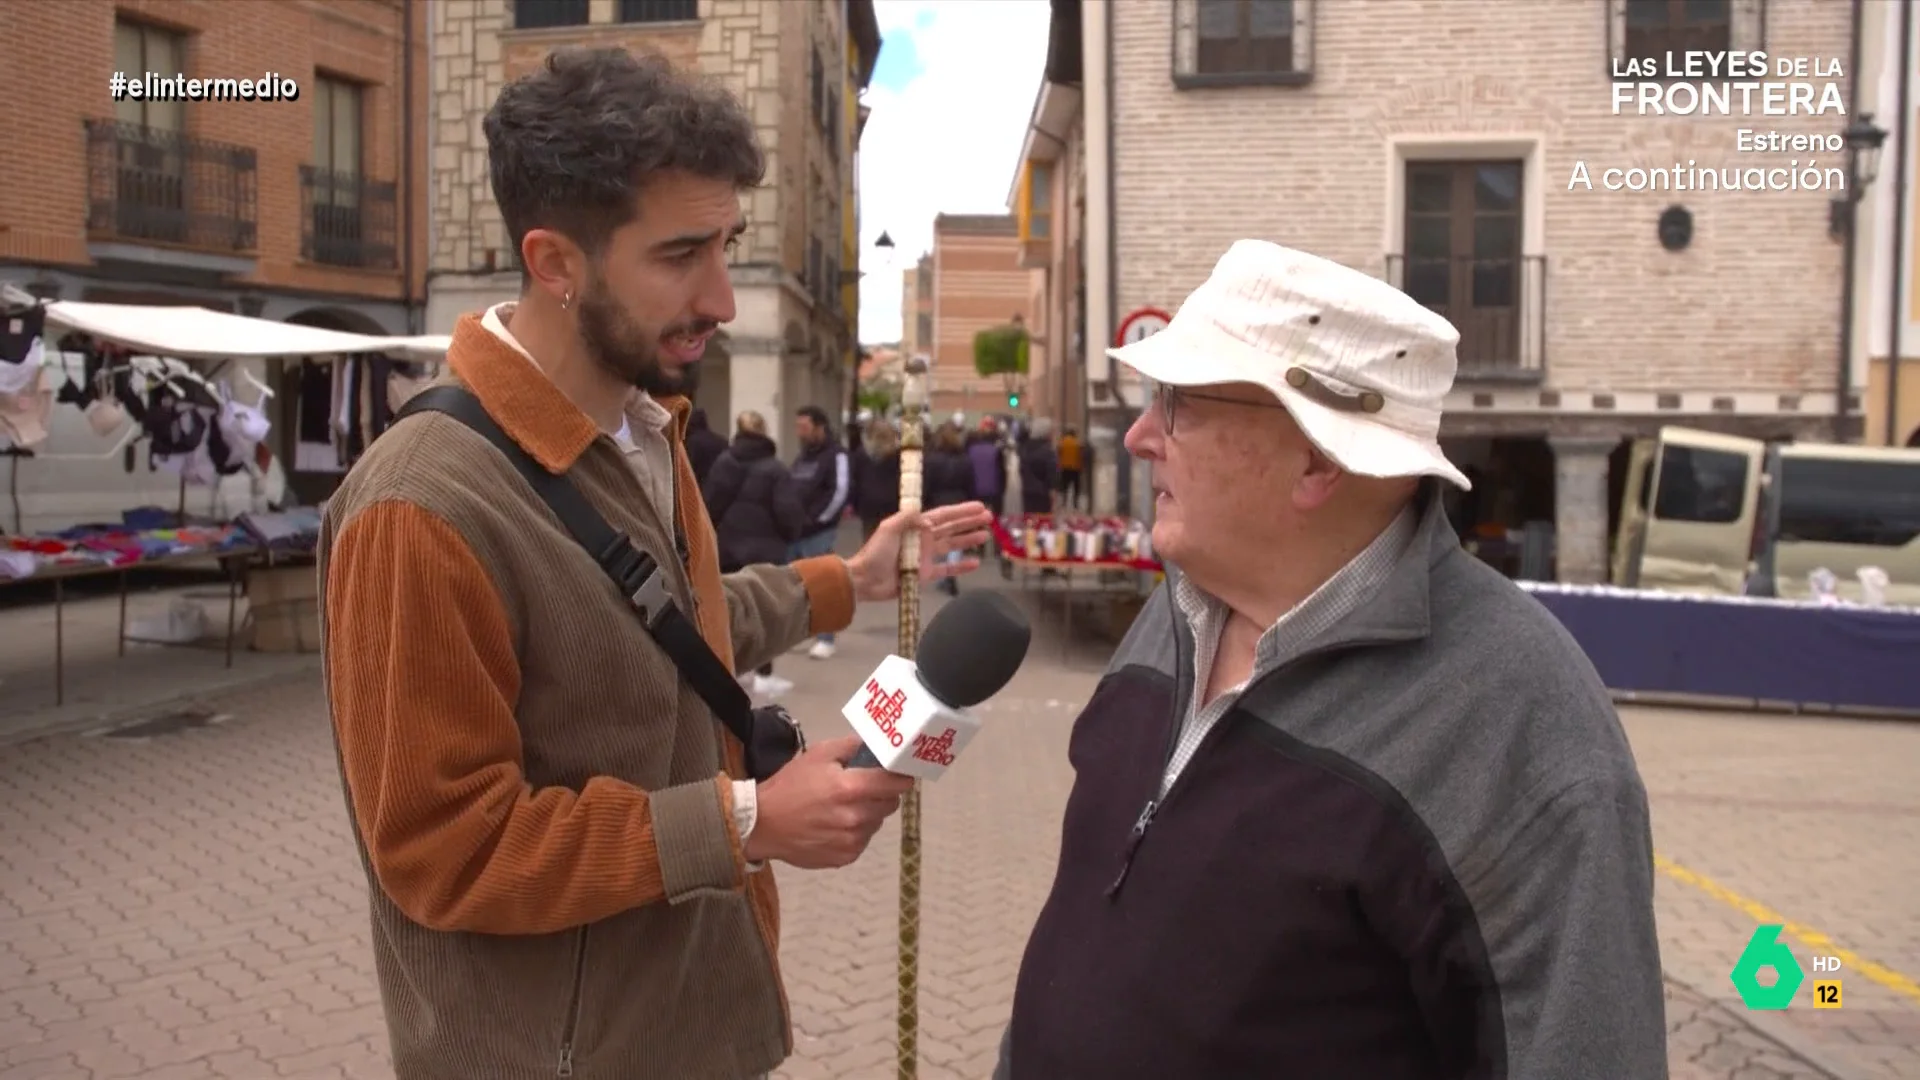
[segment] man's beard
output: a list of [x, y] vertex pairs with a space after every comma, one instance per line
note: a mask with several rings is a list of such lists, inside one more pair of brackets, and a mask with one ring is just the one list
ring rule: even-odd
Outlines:
[[706, 320], [670, 326], [661, 332], [651, 333], [612, 299], [603, 277], [596, 273], [590, 279], [578, 304], [578, 334], [588, 355], [604, 369], [653, 397], [691, 395], [697, 383], [697, 363], [674, 373], [662, 365], [658, 345], [661, 338], [678, 333], [700, 334], [718, 325]]

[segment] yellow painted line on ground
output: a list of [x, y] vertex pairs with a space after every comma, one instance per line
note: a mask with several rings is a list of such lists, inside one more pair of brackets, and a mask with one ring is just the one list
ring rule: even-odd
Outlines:
[[1759, 923], [1781, 925], [1783, 934], [1822, 954], [1838, 957], [1846, 969], [1859, 972], [1863, 976], [1920, 1004], [1920, 981], [1840, 947], [1825, 933], [1793, 921], [1756, 901], [1743, 896], [1698, 873], [1657, 854], [1654, 858], [1656, 869], [1677, 881], [1693, 887], [1749, 916]]

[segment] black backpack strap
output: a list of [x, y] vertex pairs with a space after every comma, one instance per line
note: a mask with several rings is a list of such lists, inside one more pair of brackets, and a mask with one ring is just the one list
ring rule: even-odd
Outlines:
[[610, 577], [690, 685], [728, 729], [745, 744], [752, 747], [754, 726], [751, 699], [708, 645], [693, 622], [675, 605], [659, 564], [606, 521], [567, 477], [549, 472], [512, 440], [497, 424], [474, 395], [463, 387], [444, 385], [426, 388], [409, 399], [395, 416], [394, 423], [419, 412], [434, 411], [453, 417], [486, 438], [509, 460], [566, 529]]

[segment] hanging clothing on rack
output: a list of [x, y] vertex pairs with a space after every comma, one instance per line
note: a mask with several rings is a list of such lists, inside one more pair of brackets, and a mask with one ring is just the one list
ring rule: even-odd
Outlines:
[[[37, 369], [40, 365], [44, 346], [42, 341], [45, 319], [45, 310], [41, 305], [6, 314], [0, 321], [0, 392], [18, 392], [25, 387], [24, 376], [8, 371], [9, 367], [23, 366]], [[9, 380], [20, 379], [13, 385], [9, 385]]]
[[229, 394], [219, 414], [218, 424], [229, 441], [236, 445], [245, 446], [256, 445], [265, 441], [272, 426], [259, 405], [245, 405]]
[[301, 472], [335, 473], [342, 472], [333, 432], [336, 401], [334, 392], [339, 364], [334, 361], [301, 360], [297, 382], [295, 449], [293, 468]]
[[134, 422], [144, 428], [147, 422], [147, 401], [143, 389], [145, 380], [137, 376], [131, 366], [129, 355], [125, 350], [117, 346], [100, 346], [100, 353], [106, 366], [106, 380], [115, 399]]
[[89, 344], [85, 346], [83, 354], [83, 376], [76, 381], [62, 360], [63, 370], [67, 370], [67, 377], [57, 396], [57, 403], [72, 405], [81, 409], [90, 427], [101, 438], [115, 438], [128, 420], [127, 412], [115, 393], [114, 375], [102, 350]]
[[386, 386], [385, 400], [389, 410], [389, 416], [398, 412], [408, 400], [431, 383], [432, 379], [426, 373], [423, 365], [411, 362], [395, 362], [390, 369]]
[[362, 384], [364, 363], [359, 355], [339, 357], [335, 364], [334, 422], [336, 457], [342, 471], [351, 467], [360, 450], [358, 433], [359, 413], [359, 390]]
[[10, 313], [0, 320], [0, 443], [21, 448], [31, 448], [45, 441], [48, 434], [46, 425], [53, 405], [53, 391], [44, 386], [44, 307], [37, 306]]
[[[407, 384], [419, 381], [406, 373], [408, 366], [394, 361], [382, 354], [353, 354], [338, 358], [334, 364], [333, 398], [330, 412], [336, 457], [342, 470], [350, 469], [367, 448], [391, 423], [398, 408], [391, 389], [397, 377]], [[399, 401], [404, 402], [418, 387], [407, 385]]]
[[97, 388], [95, 384], [76, 379], [68, 372], [56, 394], [56, 403], [70, 405], [85, 411], [98, 397]]
[[104, 396], [112, 396], [112, 390], [104, 359], [98, 349], [88, 346], [82, 352], [82, 373], [76, 378], [63, 349], [54, 353], [61, 373], [62, 384], [57, 392], [56, 401], [86, 411]]
[[128, 421], [126, 411], [118, 402], [110, 397], [101, 396], [96, 398], [84, 408], [84, 415], [90, 427], [96, 435], [102, 438], [113, 438], [118, 436]]
[[209, 456], [219, 475], [230, 475], [260, 465], [260, 450], [271, 430], [271, 424], [261, 407], [267, 399], [264, 394], [256, 405], [246, 405], [233, 397], [231, 385], [222, 384], [221, 390], [224, 400], [208, 439]]
[[[158, 421], [165, 409], [171, 409], [173, 428], [155, 443], [154, 466], [179, 475], [189, 483], [215, 487], [222, 478], [266, 467], [259, 450], [272, 427], [259, 404], [247, 405], [233, 397], [231, 384], [222, 383], [216, 393], [212, 387], [189, 383], [193, 392], [189, 400], [150, 407], [149, 415]], [[202, 437], [194, 439], [196, 428]]]
[[189, 456], [202, 445], [210, 425], [208, 416], [169, 386], [163, 385], [150, 391], [143, 425], [149, 443], [150, 463], [157, 465], [161, 460]]
[[0, 393], [0, 444], [30, 449], [43, 443], [48, 437], [47, 423], [54, 404], [54, 391], [40, 384], [42, 369], [36, 366], [33, 372], [34, 381], [30, 388], [14, 393]]
[[369, 444], [387, 429], [392, 420], [393, 409], [388, 402], [387, 388], [397, 364], [384, 355], [376, 354], [369, 358], [365, 408], [364, 442]]

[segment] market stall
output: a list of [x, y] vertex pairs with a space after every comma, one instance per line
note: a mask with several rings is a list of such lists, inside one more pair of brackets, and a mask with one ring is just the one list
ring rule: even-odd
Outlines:
[[1050, 593], [1057, 593], [1063, 618], [1062, 659], [1070, 654], [1075, 602], [1089, 597], [1114, 604], [1138, 603], [1160, 579], [1164, 569], [1153, 556], [1149, 528], [1139, 521], [1118, 517], [1037, 514], [1006, 517], [993, 522], [993, 534], [1003, 564], [1023, 587], [1034, 589], [1037, 605], [1044, 611]]
[[1920, 655], [1920, 609], [1805, 602], [1749, 597], [1717, 597], [1610, 587], [1521, 582], [1569, 631], [1591, 660], [1608, 689], [1623, 700], [1716, 699], [1747, 706], [1920, 713], [1920, 679], [1914, 675], [1914, 658]]
[[[261, 496], [258, 481], [272, 463], [270, 388], [251, 374], [215, 366], [239, 360], [303, 361], [375, 354], [435, 362], [445, 353], [445, 337], [380, 337], [281, 323], [200, 308], [40, 301], [9, 287], [0, 290], [0, 452], [9, 458], [9, 489], [18, 523], [20, 470], [37, 464], [125, 457], [129, 472], [143, 450], [147, 469], [177, 475], [179, 497], [175, 507], [139, 506], [120, 512], [118, 521], [91, 521], [43, 532], [0, 531], [0, 586], [50, 582], [55, 606], [56, 699], [64, 704], [66, 583], [77, 578], [116, 574], [119, 580], [119, 655], [129, 641], [183, 645], [186, 631], [129, 633], [126, 614], [127, 577], [134, 570], [216, 564], [227, 578], [227, 665], [232, 665], [238, 599], [254, 571], [309, 559], [319, 526], [318, 507], [279, 506]], [[224, 520], [188, 513], [187, 490], [237, 483], [250, 492], [247, 509]], [[77, 409], [100, 446], [82, 454], [48, 452], [48, 429], [57, 409]]]
[[451, 338], [445, 335], [381, 337], [288, 323], [187, 306], [153, 306], [52, 300], [41, 305], [47, 330], [80, 333], [148, 355], [185, 360], [224, 360], [240, 358], [290, 359], [386, 352], [427, 360], [439, 360]]

